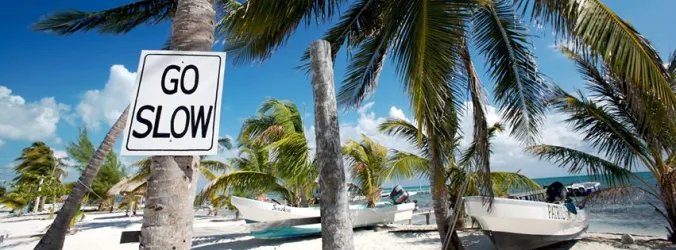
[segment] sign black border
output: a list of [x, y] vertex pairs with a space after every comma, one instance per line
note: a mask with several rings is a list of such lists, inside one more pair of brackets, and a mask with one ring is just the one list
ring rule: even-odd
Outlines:
[[143, 59], [143, 65], [139, 79], [137, 93], [134, 100], [134, 106], [131, 112], [131, 118], [128, 131], [125, 147], [128, 151], [135, 152], [158, 151], [174, 152], [191, 151], [209, 151], [213, 149], [213, 142], [216, 135], [216, 126], [212, 127], [212, 133], [211, 144], [208, 149], [130, 149], [129, 146], [131, 132], [139, 94], [146, 62], [148, 56], [154, 55], [165, 56], [193, 56], [210, 57], [214, 57], [218, 58], [219, 63], [218, 70], [216, 94], [214, 105], [215, 108], [213, 116], [214, 125], [216, 121], [216, 112], [218, 100], [218, 94], [220, 90], [220, 83], [222, 60], [220, 56], [215, 55], [193, 54], [154, 53], [150, 53], [145, 55]]

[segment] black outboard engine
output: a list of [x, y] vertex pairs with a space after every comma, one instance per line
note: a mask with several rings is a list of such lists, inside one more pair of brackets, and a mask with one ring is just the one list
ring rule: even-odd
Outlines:
[[546, 201], [550, 203], [557, 202], [557, 201], [563, 203], [566, 199], [567, 194], [567, 190], [565, 186], [561, 183], [557, 181], [548, 186], [546, 190], [547, 197]]
[[394, 187], [389, 196], [392, 201], [396, 205], [404, 203], [409, 202], [409, 195], [405, 189], [404, 189], [399, 185], [398, 185]]

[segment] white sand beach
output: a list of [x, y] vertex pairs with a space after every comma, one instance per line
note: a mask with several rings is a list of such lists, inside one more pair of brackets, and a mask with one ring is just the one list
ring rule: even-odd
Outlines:
[[[256, 239], [249, 235], [244, 221], [240, 220], [236, 221], [222, 217], [204, 216], [196, 215], [194, 222], [194, 230], [193, 249], [209, 250], [214, 249], [277, 249], [281, 250], [310, 249], [321, 249], [321, 237], [310, 237], [294, 239], [288, 239], [266, 240]], [[87, 249], [107, 250], [138, 249], [138, 243], [119, 244], [121, 231], [140, 230], [143, 216], [128, 217], [121, 213], [88, 213], [83, 221], [76, 225], [79, 232], [67, 236], [64, 249]], [[431, 226], [416, 226], [392, 224], [375, 229], [366, 229], [356, 230], [354, 236], [355, 249], [398, 249], [435, 250], [440, 248], [439, 235], [435, 232], [414, 232], [396, 233], [392, 230], [411, 229], [425, 230], [435, 228]], [[0, 249], [16, 250], [31, 249], [37, 244], [38, 238], [29, 236], [44, 233], [51, 220], [47, 219], [47, 215], [28, 215], [20, 217], [9, 217], [7, 213], [0, 213], [0, 232], [6, 231], [10, 233], [9, 238], [0, 244]], [[667, 242], [656, 237], [646, 236], [633, 236], [637, 243], [629, 245], [621, 244], [621, 234], [597, 233], [585, 233], [578, 242], [563, 244], [550, 249], [604, 250], [609, 249], [676, 249], [676, 246], [669, 246]], [[466, 249], [485, 250], [495, 249], [489, 239], [477, 230], [459, 232]]]

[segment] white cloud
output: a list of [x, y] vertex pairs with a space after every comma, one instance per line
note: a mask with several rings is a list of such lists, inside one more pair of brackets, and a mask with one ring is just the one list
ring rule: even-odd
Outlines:
[[0, 147], [2, 147], [5, 143], [5, 141], [0, 139]]
[[136, 73], [130, 71], [121, 65], [113, 65], [110, 69], [110, 73], [109, 78], [103, 89], [96, 89], [86, 91], [76, 109], [78, 114], [80, 115], [86, 126], [95, 130], [99, 129], [102, 123], [111, 126], [117, 120], [124, 110], [125, 107], [132, 101], [136, 77]]
[[[491, 166], [493, 171], [507, 171], [514, 172], [521, 169], [521, 173], [532, 178], [568, 175], [566, 170], [546, 161], [541, 161], [523, 150], [524, 146], [517, 140], [510, 136], [508, 130], [499, 134], [491, 141], [493, 153], [491, 157]], [[360, 140], [362, 132], [390, 149], [395, 149], [414, 153], [418, 153], [414, 146], [404, 140], [397, 137], [388, 136], [379, 132], [377, 126], [388, 118], [379, 116], [370, 110], [375, 103], [368, 103], [358, 110], [359, 118], [354, 122], [341, 122], [340, 127], [341, 143], [345, 143], [347, 139]], [[582, 135], [574, 132], [563, 122], [564, 116], [560, 114], [550, 114], [546, 117], [541, 134], [541, 143], [565, 146], [578, 149], [589, 148], [582, 140]], [[464, 149], [472, 140], [472, 134], [473, 122], [471, 118], [472, 110], [469, 106], [462, 115], [468, 117], [461, 120], [461, 126], [464, 136], [462, 144]], [[499, 111], [494, 107], [488, 105], [486, 114], [489, 126], [500, 120]], [[391, 107], [388, 114], [389, 117], [403, 119], [410, 121], [414, 120], [397, 107]], [[310, 147], [314, 149], [316, 144], [313, 125], [306, 133]], [[418, 185], [419, 180], [401, 182]]]
[[12, 95], [12, 91], [8, 88], [4, 86], [0, 86], [0, 139], [19, 140], [42, 140], [55, 138], [55, 133], [57, 129], [57, 125], [64, 114], [70, 110], [69, 106], [61, 103], [57, 103], [53, 97], [46, 97], [34, 102], [28, 102], [22, 97], [18, 95]]
[[[414, 146], [404, 140], [397, 137], [386, 135], [378, 131], [378, 125], [386, 120], [388, 117], [377, 117], [375, 113], [370, 110], [375, 103], [371, 102], [366, 104], [357, 110], [359, 117], [355, 123], [346, 122], [340, 123], [340, 139], [342, 145], [349, 140], [361, 141], [361, 134], [365, 134], [380, 143], [388, 147], [388, 149], [393, 149], [410, 152], [417, 152]], [[405, 116], [402, 110], [394, 106], [390, 108], [389, 118], [397, 118], [409, 121], [412, 120]], [[315, 127], [311, 126], [309, 131], [305, 131], [309, 146], [314, 150], [316, 148], [315, 133]]]
[[405, 120], [409, 122], [411, 122], [405, 115], [402, 109], [400, 109], [394, 106], [392, 106], [389, 111], [389, 116], [392, 118], [400, 119]]

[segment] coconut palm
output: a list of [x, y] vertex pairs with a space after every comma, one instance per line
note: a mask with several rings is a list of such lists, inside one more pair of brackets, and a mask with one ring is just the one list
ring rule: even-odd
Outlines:
[[[653, 90], [672, 107], [676, 99], [669, 85], [662, 77], [665, 73], [660, 58], [647, 41], [631, 26], [599, 1], [555, 0], [532, 1], [528, 0], [408, 1], [358, 0], [348, 8], [341, 8], [346, 1], [249, 1], [242, 3], [230, 0], [215, 1], [223, 14], [218, 24], [216, 36], [225, 38], [227, 48], [238, 62], [269, 59], [274, 51], [285, 44], [302, 21], [309, 25], [313, 22], [324, 23], [339, 14], [341, 19], [324, 36], [331, 44], [333, 58], [347, 41], [348, 48], [359, 48], [350, 61], [340, 97], [341, 103], [353, 108], [374, 91], [386, 55], [390, 53], [409, 96], [414, 115], [420, 128], [427, 127], [430, 139], [438, 136], [432, 130], [438, 123], [434, 118], [444, 111], [449, 92], [447, 84], [454, 73], [465, 72], [474, 105], [475, 139], [480, 145], [479, 155], [487, 171], [488, 154], [486, 146], [485, 114], [480, 96], [480, 87], [465, 45], [467, 38], [474, 38], [479, 51], [490, 65], [489, 72], [496, 82], [495, 97], [514, 136], [530, 142], [537, 133], [544, 114], [542, 94], [545, 90], [528, 46], [527, 31], [516, 12], [530, 13], [533, 20], [549, 25], [564, 38], [592, 46], [592, 50], [643, 90]], [[126, 33], [145, 23], [155, 24], [170, 20], [181, 20], [183, 13], [193, 13], [202, 17], [190, 20], [202, 20], [204, 35], [214, 29], [206, 28], [214, 20], [213, 6], [202, 0], [206, 12], [178, 12], [179, 6], [203, 6], [197, 4], [181, 5], [179, 0], [165, 1], [145, 0], [102, 11], [88, 12], [74, 10], [55, 13], [41, 20], [34, 28], [66, 35], [81, 31], [96, 30], [103, 33]], [[170, 41], [170, 48], [186, 49], [188, 39], [196, 36], [194, 32], [178, 29], [173, 36], [185, 38], [185, 42]], [[202, 50], [209, 50], [214, 37], [200, 35], [195, 44], [203, 44]], [[437, 150], [431, 145], [434, 166], [440, 169]], [[445, 225], [440, 224], [439, 230], [443, 241]], [[453, 93], [459, 93], [462, 86], [452, 86]], [[435, 201], [444, 194], [434, 192]]]
[[388, 164], [388, 151], [386, 147], [378, 143], [364, 134], [362, 134], [361, 142], [348, 140], [342, 148], [342, 154], [347, 159], [346, 164], [349, 170], [352, 181], [350, 184], [351, 188], [356, 190], [367, 198], [367, 206], [371, 208], [379, 201], [382, 191], [382, 184], [392, 179], [401, 178], [410, 178], [415, 174], [413, 170], [408, 168], [404, 168], [402, 164]]
[[[407, 1], [358, 0], [341, 13], [341, 1], [248, 1], [221, 22], [221, 29], [228, 44], [226, 48], [238, 63], [269, 59], [277, 48], [282, 47], [301, 23], [324, 22], [331, 19], [334, 13], [340, 13], [340, 21], [327, 31], [324, 39], [330, 42], [334, 59], [341, 48], [346, 45], [350, 51], [348, 64], [338, 101], [348, 107], [356, 107], [376, 89], [377, 81], [386, 57], [389, 53], [409, 96], [412, 110], [421, 132], [425, 127], [430, 138], [440, 136], [432, 130], [441, 122], [434, 119], [444, 108], [447, 98], [468, 86], [475, 108], [475, 141], [481, 141], [481, 149], [478, 153], [487, 171], [488, 155], [486, 141], [484, 102], [479, 96], [480, 89], [465, 43], [474, 42], [478, 52], [486, 58], [489, 74], [496, 83], [494, 95], [512, 135], [526, 142], [533, 142], [542, 123], [547, 87], [537, 70], [531, 51], [526, 27], [516, 13], [519, 9], [524, 13], [529, 12], [534, 20], [551, 25], [554, 30], [565, 38], [591, 46], [598, 55], [612, 63], [613, 67], [621, 70], [643, 90], [655, 90], [661, 98], [676, 105], [676, 97], [662, 77], [661, 60], [647, 42], [638, 32], [599, 1], [566, 0], [562, 1], [497, 0], [489, 1]], [[465, 72], [466, 85], [447, 86], [453, 73]], [[433, 166], [439, 168], [439, 150], [430, 145]], [[441, 223], [438, 228], [444, 241], [446, 224]], [[433, 190], [443, 178], [433, 178]], [[433, 192], [434, 199], [439, 200], [443, 193]], [[613, 57], [622, 59], [610, 61], [611, 52]], [[437, 216], [445, 216], [436, 210]], [[306, 52], [304, 59], [310, 58]]]
[[[36, 184], [33, 190], [27, 190], [38, 195], [35, 196], [35, 203], [32, 204], [34, 212], [42, 211], [45, 200], [43, 196], [43, 186], [55, 180], [60, 183], [61, 177], [66, 175], [63, 160], [54, 156], [54, 152], [44, 142], [34, 142], [30, 146], [23, 149], [20, 156], [15, 160], [20, 162], [13, 168], [17, 174], [14, 180], [16, 184]], [[47, 183], [44, 182], [47, 178]]]
[[18, 215], [21, 216], [23, 213], [24, 208], [28, 205], [28, 202], [30, 198], [24, 190], [24, 192], [18, 191], [11, 191], [0, 197], [0, 203], [6, 208], [12, 209], [12, 211], [18, 211]]
[[267, 99], [260, 107], [256, 116], [246, 119], [242, 126], [238, 139], [240, 145], [238, 157], [231, 159], [231, 165], [237, 170], [220, 176], [204, 187], [196, 199], [201, 202], [205, 201], [218, 192], [227, 194], [230, 187], [248, 193], [253, 197], [270, 192], [278, 194], [290, 204], [296, 206], [308, 206], [308, 198], [316, 185], [314, 181], [318, 175], [318, 171], [311, 159], [301, 115], [296, 105], [288, 101], [273, 99]]
[[[120, 34], [128, 32], [144, 23], [158, 23], [171, 20], [173, 22], [170, 49], [196, 51], [211, 51], [214, 39], [214, 25], [216, 21], [216, 5], [227, 14], [230, 7], [240, 5], [235, 1], [180, 0], [166, 1], [145, 0], [124, 5], [108, 10], [91, 13], [74, 10], [57, 12], [42, 19], [34, 25], [35, 30], [50, 31], [63, 35], [95, 29], [101, 32]], [[195, 192], [196, 180], [195, 176], [180, 176], [178, 172], [164, 171], [152, 171], [152, 178], [166, 180], [159, 183], [168, 187], [149, 188], [148, 196], [152, 202], [170, 203], [175, 207], [170, 210], [178, 209], [186, 212], [178, 212], [182, 216], [174, 217], [171, 224], [157, 216], [150, 216], [150, 214], [171, 214], [169, 209], [149, 211], [143, 215], [149, 217], [142, 227], [144, 235], [142, 244], [147, 247], [169, 248], [178, 246], [189, 247], [192, 241], [190, 235], [191, 228], [182, 226], [192, 223], [192, 216], [188, 216], [192, 210], [191, 191]], [[63, 208], [46, 234], [35, 248], [62, 248], [68, 223], [85, 192], [83, 188], [77, 186], [64, 204]], [[106, 136], [102, 144], [92, 158], [80, 181], [85, 187], [89, 187], [98, 171], [103, 160], [118, 137], [126, 120], [128, 106], [111, 130]], [[169, 200], [171, 187], [180, 187], [178, 190], [186, 190], [177, 199]], [[176, 164], [174, 157], [164, 157], [166, 164]], [[153, 224], [153, 233], [148, 233], [148, 226]], [[194, 183], [185, 182], [186, 177]], [[161, 163], [158, 168], [166, 167]], [[190, 161], [195, 162], [194, 156]]]
[[[456, 140], [448, 143], [446, 147], [446, 168], [447, 189], [449, 193], [450, 206], [454, 207], [458, 197], [478, 195], [482, 195], [481, 189], [485, 187], [485, 175], [477, 170], [476, 166], [481, 164], [480, 159], [476, 156], [477, 152], [477, 142], [473, 140], [463, 152], [459, 150], [461, 138], [456, 137]], [[496, 171], [498, 172], [490, 172], [489, 176], [492, 185], [491, 189], [493, 193], [499, 196], [505, 196], [511, 189], [524, 190], [533, 190], [542, 188], [536, 182], [518, 173]], [[427, 166], [429, 165], [429, 158], [420, 156], [416, 154], [408, 152], [393, 150], [393, 154], [389, 160], [391, 165], [404, 169], [412, 169], [416, 172], [425, 176], [429, 174]], [[398, 119], [389, 119], [379, 125], [380, 131], [390, 134], [406, 138], [410, 141], [414, 140], [418, 133], [414, 125], [404, 120]], [[504, 129], [500, 123], [496, 123], [487, 130], [489, 141]], [[424, 154], [429, 151], [423, 147], [418, 150]], [[467, 181], [465, 191], [461, 194], [462, 186]], [[465, 222], [460, 219], [456, 225], [462, 226]], [[458, 212], [462, 214], [462, 206]], [[428, 139], [423, 136], [425, 142]]]
[[[576, 53], [563, 46], [562, 51], [577, 64], [579, 70], [584, 76], [586, 82], [587, 96], [581, 92], [576, 97], [560, 89], [551, 103], [556, 110], [570, 116], [564, 121], [572, 125], [573, 129], [585, 136], [584, 141], [588, 142], [595, 153], [590, 150], [579, 150], [556, 145], [538, 145], [529, 147], [528, 151], [539, 157], [556, 163], [563, 167], [567, 167], [570, 173], [578, 173], [586, 170], [587, 174], [605, 179], [612, 187], [588, 197], [587, 200], [602, 197], [613, 197], [613, 194], [630, 190], [640, 190], [653, 196], [662, 203], [662, 209], [655, 208], [668, 222], [669, 239], [676, 243], [676, 182], [674, 159], [676, 159], [676, 145], [674, 141], [676, 129], [676, 116], [666, 100], [658, 97], [660, 93], [643, 91], [633, 83], [629, 75], [614, 68], [612, 63], [603, 62], [589, 54]], [[631, 170], [639, 166], [646, 167], [657, 181], [657, 189], [650, 185], [627, 187], [629, 177], [641, 181]], [[676, 52], [673, 53], [670, 63], [662, 70], [670, 73], [663, 77], [672, 84], [676, 84]]]
[[[266, 193], [273, 193], [278, 195], [285, 200], [289, 205], [296, 206], [307, 206], [302, 197], [307, 197], [316, 185], [313, 180], [317, 178], [318, 171], [312, 171], [294, 176], [289, 176], [281, 174], [290, 170], [280, 170], [280, 165], [272, 161], [269, 157], [270, 152], [261, 148], [251, 148], [246, 146], [242, 146], [238, 157], [231, 159], [232, 166], [237, 170], [214, 177], [209, 184], [206, 185], [198, 195], [196, 199], [196, 203], [202, 203], [214, 199], [219, 196], [228, 197], [230, 194], [230, 189], [250, 197], [257, 197]], [[306, 167], [305, 169], [316, 169], [314, 168]]]

